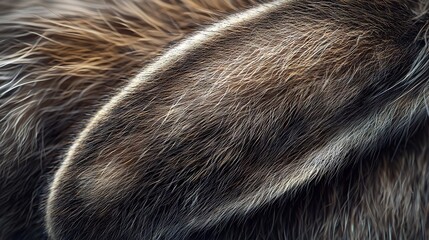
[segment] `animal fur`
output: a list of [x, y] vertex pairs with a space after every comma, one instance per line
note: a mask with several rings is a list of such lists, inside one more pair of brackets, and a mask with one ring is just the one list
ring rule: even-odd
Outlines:
[[85, 1], [2, 4], [0, 60], [0, 160], [0, 239], [83, 239], [361, 239], [365, 238], [426, 239], [428, 232], [428, 109], [427, 104], [429, 69], [428, 36], [429, 2], [414, 0], [352, 1], [340, 0], [332, 1], [278, 0], [261, 4], [250, 1], [152, 1], [107, 2]]

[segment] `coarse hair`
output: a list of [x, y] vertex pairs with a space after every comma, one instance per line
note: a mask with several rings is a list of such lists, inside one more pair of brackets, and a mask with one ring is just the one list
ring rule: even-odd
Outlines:
[[3, 12], [0, 23], [0, 160], [0, 239], [237, 239], [360, 239], [371, 238], [424, 239], [428, 236], [429, 168], [428, 96], [429, 64], [429, 3], [422, 0], [278, 0], [272, 1], [194, 0], [66, 1], [0, 3]]

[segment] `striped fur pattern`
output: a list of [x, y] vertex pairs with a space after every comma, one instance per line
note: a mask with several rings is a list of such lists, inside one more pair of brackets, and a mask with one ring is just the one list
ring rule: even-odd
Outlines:
[[429, 231], [428, 133], [429, 27], [429, 3], [422, 0], [279, 0], [257, 3], [252, 1], [138, 0], [120, 1], [61, 1], [0, 3], [3, 13], [0, 24], [1, 52], [0, 69], [0, 192], [0, 239], [98, 239], [361, 239], [366, 238], [425, 239]]

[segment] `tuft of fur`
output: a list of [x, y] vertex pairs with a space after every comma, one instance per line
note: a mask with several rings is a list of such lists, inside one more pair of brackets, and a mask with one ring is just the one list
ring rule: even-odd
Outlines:
[[[428, 230], [428, 153], [427, 103], [429, 70], [428, 23], [428, 4], [424, 1], [411, 0], [357, 1], [329, 0], [279, 0], [264, 4], [247, 1], [170, 1], [153, 0], [122, 2], [73, 1], [67, 3], [49, 2], [49, 8], [29, 6], [18, 9], [10, 5], [0, 24], [1, 48], [0, 122], [1, 126], [0, 201], [0, 238], [8, 239], [43, 238], [44, 226], [52, 239], [301, 239], [426, 238]], [[190, 35], [197, 28], [237, 11], [241, 12]], [[43, 189], [49, 186], [45, 209], [41, 207]], [[46, 226], [41, 224], [43, 211], [46, 215]]]
[[159, 54], [166, 48], [196, 29], [215, 21], [226, 14], [248, 7], [252, 4], [252, 0], [222, 1], [203, 0], [199, 1], [180, 0], [168, 2], [155, 0], [147, 1], [33, 1], [0, 2], [0, 9], [0, 108], [0, 204], [0, 239], [36, 239], [44, 234], [43, 217], [40, 213], [41, 197], [62, 154], [86, 121], [104, 102], [122, 86], [151, 59]]

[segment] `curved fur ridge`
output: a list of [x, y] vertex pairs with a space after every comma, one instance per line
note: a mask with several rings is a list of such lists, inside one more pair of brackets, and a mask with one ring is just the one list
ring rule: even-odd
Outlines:
[[[427, 113], [429, 2], [421, 0], [305, 0], [275, 1], [261, 5], [251, 0], [159, 0], [101, 1], [17, 0], [0, 3], [0, 205], [0, 239], [45, 239], [44, 229], [48, 228], [51, 239], [385, 239], [426, 239], [429, 231], [428, 150], [429, 133]], [[50, 192], [46, 208], [41, 206], [43, 191]], [[215, 24], [210, 24], [236, 11], [241, 12]], [[200, 33], [189, 34], [198, 28]]]
[[[227, 221], [232, 217], [245, 215], [294, 192], [307, 185], [338, 173], [344, 166], [380, 152], [382, 148], [397, 142], [426, 119], [427, 82], [429, 69], [427, 37], [427, 5], [414, 1], [287, 1], [279, 0], [257, 6], [219, 22], [185, 39], [149, 64], [115, 95], [94, 115], [71, 146], [54, 177], [47, 204], [47, 226], [52, 239], [83, 239], [96, 237], [103, 239], [145, 239], [184, 238], [194, 231], [201, 231]], [[300, 229], [299, 220], [291, 221], [275, 230], [286, 235], [296, 227]]]
[[0, 3], [0, 130], [0, 214], [0, 239], [35, 239], [43, 233], [42, 218], [39, 214], [41, 195], [47, 179], [46, 174], [57, 164], [56, 160], [78, 131], [82, 124], [97, 108], [100, 103], [104, 101], [138, 71], [152, 58], [160, 53], [165, 48], [194, 30], [227, 14], [253, 5], [253, 0], [215, 1], [210, 0], [192, 1], [188, 0], [166, 1], [157, 0], [143, 1], [51, 1], [34, 0], [30, 1], [8, 1]]

